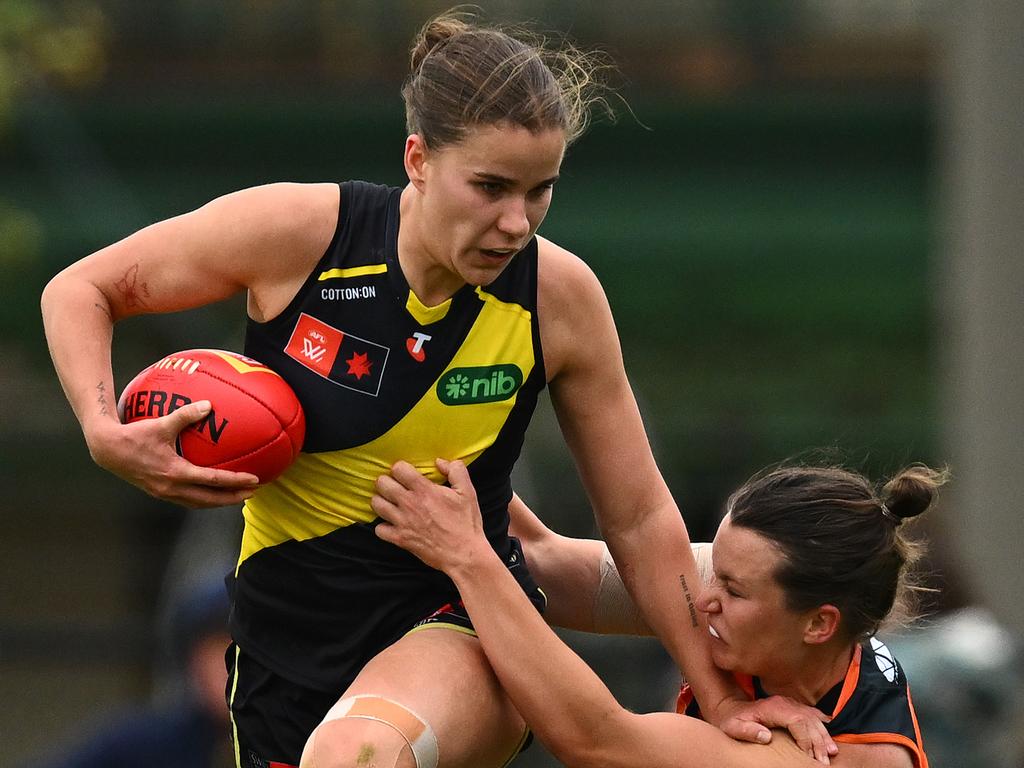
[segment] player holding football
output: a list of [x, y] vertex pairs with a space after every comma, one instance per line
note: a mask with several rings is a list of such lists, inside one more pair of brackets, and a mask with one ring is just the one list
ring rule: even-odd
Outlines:
[[[408, 127], [403, 160], [409, 181], [403, 189], [365, 184], [275, 184], [228, 194], [193, 212], [152, 225], [72, 265], [50, 282], [43, 295], [44, 324], [56, 369], [96, 462], [155, 496], [194, 507], [244, 502], [245, 528], [234, 583], [229, 695], [238, 764], [329, 766], [367, 761], [404, 766], [500, 766], [517, 753], [526, 738], [525, 724], [496, 679], [471, 628], [450, 606], [459, 598], [452, 582], [372, 533], [378, 518], [370, 506], [375, 479], [402, 458], [436, 481], [435, 456], [464, 460], [479, 496], [488, 542], [537, 606], [544, 602], [508, 532], [509, 477], [540, 389], [550, 385], [552, 401], [611, 551], [648, 621], [692, 681], [707, 718], [740, 739], [768, 739], [768, 726], [789, 726], [822, 763], [834, 747], [812, 709], [778, 699], [752, 710], [733, 681], [711, 665], [705, 624], [688, 605], [699, 583], [684, 523], [655, 464], [626, 375], [610, 310], [598, 280], [580, 258], [535, 234], [547, 212], [566, 147], [585, 130], [595, 67], [579, 52], [548, 50], [501, 31], [443, 16], [427, 24], [413, 45], [410, 75], [404, 87]], [[113, 324], [135, 314], [184, 310], [226, 298], [246, 290], [249, 319], [244, 352], [278, 371], [298, 394], [308, 419], [304, 452], [278, 480], [258, 488], [256, 476], [193, 467], [173, 452], [176, 433], [205, 413], [197, 402], [163, 418], [122, 426], [115, 415], [111, 354]]]

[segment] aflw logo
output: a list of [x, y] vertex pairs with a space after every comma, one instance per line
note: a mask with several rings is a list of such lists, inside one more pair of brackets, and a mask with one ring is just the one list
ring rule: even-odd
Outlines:
[[308, 338], [303, 338], [302, 340], [303, 344], [302, 355], [310, 360], [315, 362], [319, 361], [323, 358], [327, 351], [325, 347], [319, 344], [314, 344], [312, 340]]
[[439, 379], [436, 388], [438, 399], [444, 404], [453, 406], [502, 401], [511, 398], [523, 384], [523, 373], [515, 364], [500, 364], [492, 366], [468, 367], [451, 369]]

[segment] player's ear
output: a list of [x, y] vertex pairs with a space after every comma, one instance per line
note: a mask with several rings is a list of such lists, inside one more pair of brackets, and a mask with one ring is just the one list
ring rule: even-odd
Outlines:
[[812, 644], [822, 644], [833, 638], [839, 629], [841, 621], [841, 612], [836, 606], [829, 604], [824, 604], [808, 611], [803, 637], [805, 643]]
[[417, 190], [422, 192], [425, 180], [425, 168], [428, 150], [421, 135], [414, 133], [407, 137], [405, 146], [404, 159], [405, 170], [410, 181]]

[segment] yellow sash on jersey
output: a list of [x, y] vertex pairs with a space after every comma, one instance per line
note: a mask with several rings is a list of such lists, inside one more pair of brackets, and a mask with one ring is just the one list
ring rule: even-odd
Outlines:
[[[290, 540], [305, 541], [357, 522], [370, 522], [376, 518], [369, 505], [377, 477], [388, 473], [395, 461], [406, 460], [435, 482], [444, 480], [433, 463], [437, 457], [471, 463], [493, 444], [514, 406], [519, 392], [505, 400], [456, 406], [446, 405], [438, 399], [436, 380], [411, 410], [383, 435], [365, 444], [344, 450], [300, 454], [294, 464], [276, 481], [260, 488], [242, 509], [246, 521], [238, 565], [258, 551]], [[535, 365], [530, 312], [518, 304], [504, 302], [478, 288], [477, 295], [485, 303], [466, 339], [438, 380], [455, 368], [514, 364], [520, 368], [525, 382]]]

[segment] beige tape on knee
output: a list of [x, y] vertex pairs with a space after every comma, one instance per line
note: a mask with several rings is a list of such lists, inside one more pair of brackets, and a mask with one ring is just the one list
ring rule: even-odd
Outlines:
[[431, 726], [421, 717], [405, 706], [395, 701], [375, 695], [358, 695], [338, 701], [328, 712], [322, 722], [345, 718], [357, 718], [373, 720], [386, 724], [396, 730], [406, 742], [411, 749], [417, 768], [436, 768], [439, 758], [437, 739]]
[[[600, 562], [600, 581], [594, 601], [593, 616], [595, 632], [603, 634], [649, 635], [653, 634], [626, 588], [606, 546]], [[702, 584], [708, 584], [714, 578], [711, 559], [712, 547], [711, 543], [693, 543], [691, 547]]]

